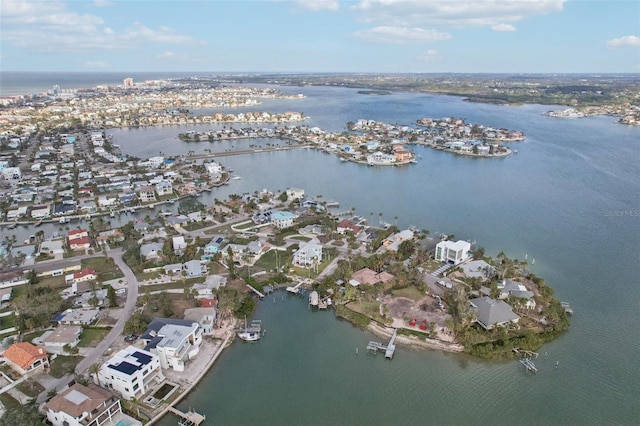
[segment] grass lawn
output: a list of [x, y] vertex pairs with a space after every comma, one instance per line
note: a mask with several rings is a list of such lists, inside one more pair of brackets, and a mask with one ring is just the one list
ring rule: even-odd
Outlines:
[[58, 355], [51, 363], [50, 375], [55, 378], [62, 378], [65, 374], [70, 373], [74, 370], [76, 365], [83, 359], [82, 357]]
[[414, 287], [408, 287], [401, 289], [397, 290], [393, 290], [392, 296], [397, 297], [403, 297], [411, 299], [415, 301], [420, 300], [426, 296]]
[[311, 241], [311, 238], [309, 237], [297, 235], [289, 238], [291, 239], [308, 242], [309, 241]]
[[13, 327], [15, 326], [14, 315], [10, 315], [6, 316], [0, 317], [0, 330], [2, 330]]
[[21, 404], [17, 400], [7, 393], [2, 393], [4, 394], [0, 394], [0, 401], [4, 406], [7, 410], [20, 408]]
[[27, 342], [31, 342], [34, 339], [43, 335], [47, 330], [39, 330], [35, 331], [23, 334], [22, 337], [23, 341]]
[[[272, 271], [276, 269], [276, 250], [271, 250], [264, 254], [254, 263], [254, 267], [260, 268], [268, 271]], [[278, 263], [282, 266], [284, 260], [288, 257], [285, 252], [278, 253]]]
[[17, 385], [17, 388], [26, 395], [31, 398], [37, 398], [38, 395], [46, 389], [40, 384], [36, 381], [31, 379], [27, 379], [27, 380]]
[[84, 259], [80, 262], [83, 268], [94, 268], [100, 280], [104, 281], [121, 278], [125, 276], [116, 265], [112, 259], [99, 255], [96, 257]]
[[80, 338], [79, 347], [96, 347], [104, 338], [110, 331], [110, 329], [94, 328], [85, 328], [82, 332]]

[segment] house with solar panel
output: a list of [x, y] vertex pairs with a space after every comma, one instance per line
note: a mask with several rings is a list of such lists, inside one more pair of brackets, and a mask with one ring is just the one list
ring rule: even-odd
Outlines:
[[98, 374], [99, 384], [121, 395], [123, 399], [139, 398], [156, 384], [161, 383], [164, 379], [161, 369], [160, 360], [158, 356], [148, 351], [131, 346], [120, 351], [103, 364]]

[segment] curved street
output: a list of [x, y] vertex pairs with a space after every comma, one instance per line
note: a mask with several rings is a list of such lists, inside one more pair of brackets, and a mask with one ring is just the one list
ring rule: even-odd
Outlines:
[[[76, 374], [83, 374], [89, 367], [89, 366], [97, 361], [117, 339], [122, 337], [124, 326], [128, 318], [133, 314], [138, 296], [138, 282], [133, 272], [126, 264], [122, 258], [123, 251], [121, 247], [117, 249], [107, 251], [107, 256], [111, 257], [124, 274], [127, 286], [127, 297], [122, 314], [105, 338], [82, 359], [77, 365], [75, 370]], [[66, 375], [61, 378], [54, 381], [38, 396], [37, 401], [38, 404], [45, 402], [49, 391], [66, 386], [73, 377], [70, 375]]]

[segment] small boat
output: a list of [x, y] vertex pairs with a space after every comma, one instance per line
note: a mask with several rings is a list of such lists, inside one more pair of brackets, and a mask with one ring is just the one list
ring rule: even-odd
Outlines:
[[243, 179], [239, 176], [235, 176], [231, 179], [234, 180], [236, 180]]
[[110, 217], [113, 218], [115, 217], [115, 212], [113, 211], [110, 212]]
[[259, 340], [261, 336], [260, 332], [244, 330], [238, 332], [238, 337], [245, 341], [255, 341]]
[[61, 217], [63, 218], [60, 218], [59, 222], [60, 224], [64, 224], [70, 221], [69, 220], [69, 219], [65, 217]]
[[169, 216], [173, 215], [173, 212], [169, 211], [161, 211], [160, 214], [162, 216]]
[[35, 226], [40, 226], [42, 223], [43, 222], [42, 219], [40, 219], [35, 222]]
[[561, 306], [567, 314], [572, 315], [573, 313], [573, 311], [569, 303], [565, 302], [561, 302]]

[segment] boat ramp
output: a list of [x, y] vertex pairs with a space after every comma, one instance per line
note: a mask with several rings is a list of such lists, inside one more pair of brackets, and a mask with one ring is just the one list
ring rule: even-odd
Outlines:
[[373, 341], [370, 341], [367, 346], [367, 350], [372, 352], [377, 353], [377, 351], [385, 351], [385, 358], [392, 359], [395, 351], [395, 344], [394, 344], [397, 334], [397, 329], [394, 329], [394, 332], [389, 342], [386, 346], [381, 343]]

